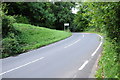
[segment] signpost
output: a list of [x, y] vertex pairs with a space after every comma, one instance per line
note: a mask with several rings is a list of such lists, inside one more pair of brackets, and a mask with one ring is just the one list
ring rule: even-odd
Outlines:
[[67, 27], [68, 30], [69, 26], [69, 23], [64, 23], [64, 29], [65, 31]]

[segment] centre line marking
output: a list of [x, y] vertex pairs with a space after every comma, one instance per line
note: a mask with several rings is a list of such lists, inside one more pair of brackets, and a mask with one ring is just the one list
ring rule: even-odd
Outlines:
[[23, 67], [33, 63], [38, 61], [44, 58], [45, 57], [40, 57], [42, 58], [39, 58], [33, 61], [27, 63], [18, 67], [11, 69], [0, 74], [1, 75], [2, 75], [15, 70]]
[[84, 35], [83, 36], [84, 38]]
[[76, 76], [75, 74], [73, 78], [76, 78]]
[[[80, 41], [82, 39], [80, 39], [71, 44], [64, 47], [65, 48], [69, 47]], [[83, 36], [84, 38], [84, 35]]]
[[74, 75], [72, 80], [74, 80], [76, 77], [76, 75]]
[[83, 65], [77, 70], [82, 70], [87, 64], [89, 61], [88, 60], [83, 63]]
[[65, 48], [69, 47], [73, 45], [79, 41], [81, 40], [78, 40], [73, 43], [69, 45], [64, 47]]

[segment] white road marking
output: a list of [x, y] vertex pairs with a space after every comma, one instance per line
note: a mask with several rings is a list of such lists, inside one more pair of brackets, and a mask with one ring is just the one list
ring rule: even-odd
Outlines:
[[[35, 60], [27, 63], [18, 67], [11, 69], [2, 73], [0, 73], [0, 75], [3, 75], [7, 73], [15, 70], [23, 67], [38, 61], [44, 58], [45, 57], [41, 57], [41, 58]], [[88, 60], [83, 63], [83, 65], [77, 70], [82, 70], [88, 63], [89, 61]], [[101, 46], [103, 42], [101, 42], [97, 48], [91, 56], [94, 56], [95, 54]], [[81, 40], [78, 40], [73, 43], [63, 48], [66, 48], [78, 42], [79, 41]], [[99, 35], [97, 36], [101, 37], [102, 40], [103, 38], [103, 37]], [[76, 77], [76, 76], [77, 75], [73, 76]], [[84, 35], [83, 36], [84, 38]]]
[[73, 78], [76, 78], [76, 75], [74, 75]]
[[[67, 48], [73, 45], [81, 40], [80, 38], [79, 40], [78, 40], [71, 44], [64, 47], [65, 48]], [[83, 36], [84, 38], [84, 35]]]
[[101, 46], [103, 42], [100, 42], [99, 46], [97, 48], [92, 54], [91, 56], [93, 57], [97, 52], [98, 50]]
[[84, 35], [83, 36], [84, 38]]
[[100, 35], [97, 35], [102, 39], [104, 38]]
[[[95, 51], [93, 52], [91, 56], [93, 57], [97, 52], [99, 48], [100, 48], [103, 43], [102, 41], [101, 41], [99, 45]], [[100, 39], [103, 39], [103, 37], [99, 35], [98, 36], [102, 38]]]
[[72, 80], [74, 80], [76, 77], [76, 75], [74, 75]]
[[82, 70], [87, 64], [89, 61], [88, 60], [83, 63], [83, 65], [77, 70]]
[[41, 57], [41, 58], [35, 60], [27, 63], [18, 67], [11, 69], [0, 74], [1, 75], [2, 75], [15, 70], [23, 67], [33, 63], [38, 61], [44, 58], [45, 57]]
[[[101, 39], [101, 41], [99, 45], [96, 50], [95, 50], [91, 56], [94, 56], [103, 43], [102, 39], [103, 41], [103, 37], [99, 35], [98, 35]], [[77, 70], [82, 70], [88, 63], [91, 59], [90, 57], [90, 59], [84, 62], [83, 65]]]
[[73, 43], [64, 47], [65, 48], [69, 47], [73, 45], [79, 41], [81, 40], [78, 40]]

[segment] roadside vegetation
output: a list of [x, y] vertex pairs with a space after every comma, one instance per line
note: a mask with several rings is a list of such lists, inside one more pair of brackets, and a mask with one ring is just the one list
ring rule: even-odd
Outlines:
[[[2, 39], [3, 37], [2, 42], [2, 55], [0, 57], [3, 58], [5, 57], [17, 55], [24, 52], [34, 49], [50, 44], [66, 38], [72, 35], [71, 34], [71, 33], [67, 31], [67, 32], [59, 30], [51, 29], [43, 27], [31, 25], [29, 22], [29, 20], [27, 18], [20, 15], [19, 17], [18, 15], [16, 16], [6, 15], [7, 12], [3, 13], [5, 12], [1, 11], [2, 23]], [[6, 7], [6, 4], [1, 4], [4, 5], [2, 8], [4, 11]]]
[[[89, 32], [101, 34], [104, 38], [103, 50], [101, 58], [98, 65], [99, 67], [96, 73], [96, 77], [99, 78], [118, 78], [120, 79], [119, 69], [120, 65], [119, 63], [120, 61], [119, 56], [120, 58], [120, 2], [95, 2], [97, 3], [92, 2], [90, 3], [86, 2], [82, 3], [80, 2], [76, 4], [77, 3], [69, 2], [57, 2], [53, 3], [45, 2], [41, 3], [37, 2], [33, 3], [25, 2], [16, 2], [12, 3], [6, 2], [8, 3], [2, 3], [1, 5], [3, 6], [0, 11], [0, 12], [2, 19], [2, 27], [3, 33], [2, 31], [3, 39], [3, 54], [2, 52], [3, 56], [4, 57], [17, 54], [46, 45], [57, 41], [65, 38], [71, 35], [71, 33], [69, 32], [57, 31], [58, 30], [63, 30], [64, 28], [64, 23], [70, 23], [70, 27], [68, 31], [75, 32]], [[79, 5], [77, 14], [73, 14], [71, 10], [73, 7], [74, 9], [77, 4], [77, 6]]]
[[7, 37], [3, 39], [3, 53], [5, 54], [2, 54], [2, 57], [6, 57], [17, 54], [28, 51], [34, 49], [44, 46], [57, 41], [64, 39], [72, 35], [71, 34], [70, 32], [58, 31], [60, 30], [54, 30], [46, 28], [35, 26], [29, 24], [25, 24], [15, 23], [14, 22], [13, 27], [16, 31], [15, 35], [14, 33], [9, 33], [9, 37], [8, 35]]
[[96, 77], [99, 78], [116, 78], [120, 79], [120, 69], [119, 71], [120, 63], [119, 65], [120, 59], [119, 60], [120, 56], [120, 23], [119, 25], [120, 21], [120, 2], [102, 2], [94, 3], [89, 3], [85, 2], [87, 3], [78, 3], [80, 4], [79, 8], [79, 12], [76, 14], [76, 18], [74, 20], [74, 24], [76, 24], [76, 27], [79, 27], [79, 31], [101, 34], [104, 38], [103, 51], [100, 60], [99, 59], [98, 69], [96, 73]]

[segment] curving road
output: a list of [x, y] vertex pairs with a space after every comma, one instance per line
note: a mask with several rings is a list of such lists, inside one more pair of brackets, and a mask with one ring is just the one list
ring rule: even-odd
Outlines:
[[72, 33], [74, 34], [70, 37], [61, 41], [57, 42], [41, 48], [31, 51], [27, 52], [17, 56], [6, 58], [1, 60], [2, 62], [2, 73], [0, 73], [0, 76], [2, 76], [2, 78], [87, 78], [94, 77], [94, 75], [96, 68], [96, 62], [100, 53], [101, 53], [102, 49], [102, 37], [96, 34], [88, 33]]

